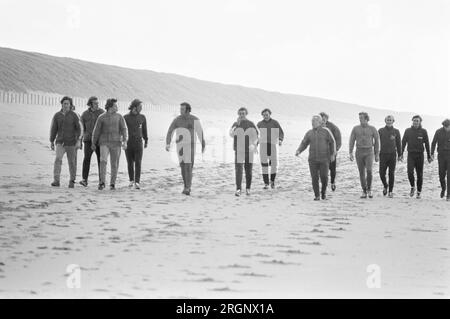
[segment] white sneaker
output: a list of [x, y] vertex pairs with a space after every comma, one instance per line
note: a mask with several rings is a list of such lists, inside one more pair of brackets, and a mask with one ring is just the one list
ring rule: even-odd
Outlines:
[[135, 189], [139, 190], [140, 188], [140, 187], [139, 183], [135, 183]]
[[130, 181], [128, 188], [129, 186], [129, 188], [133, 188], [135, 184], [134, 181]]
[[241, 191], [240, 189], [236, 190], [235, 195], [235, 196], [239, 197], [241, 195]]
[[246, 195], [250, 195], [250, 189], [246, 189]]

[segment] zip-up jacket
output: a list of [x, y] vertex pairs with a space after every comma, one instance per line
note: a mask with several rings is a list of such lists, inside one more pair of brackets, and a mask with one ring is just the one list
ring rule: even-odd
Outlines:
[[401, 138], [399, 130], [393, 127], [386, 126], [378, 130], [380, 140], [380, 154], [388, 154], [397, 153], [399, 157], [402, 155], [402, 151]]
[[128, 131], [128, 143], [137, 142], [141, 143], [142, 139], [147, 143], [148, 142], [147, 127], [146, 117], [142, 114], [135, 114], [131, 112], [124, 116], [125, 121], [127, 125]]
[[127, 142], [128, 138], [127, 126], [123, 116], [118, 113], [113, 113], [105, 112], [98, 117], [93, 133], [92, 138], [92, 143], [95, 145], [112, 145], [119, 146], [123, 142]]
[[342, 145], [342, 142], [341, 133], [339, 129], [334, 123], [327, 121], [327, 123], [323, 126], [329, 129], [333, 135], [334, 138], [336, 143], [336, 151], [339, 151]]
[[[176, 117], [171, 124], [168, 130], [166, 137], [166, 145], [170, 144], [172, 139], [173, 133], [176, 132], [176, 142], [179, 146], [184, 144], [188, 144], [195, 145], [196, 141], [196, 136], [200, 140], [202, 144], [202, 148], [206, 147], [205, 146], [205, 141], [202, 127], [200, 121], [196, 116], [189, 114], [184, 114]], [[190, 134], [190, 140], [185, 138], [186, 132], [185, 130], [188, 130]]]
[[350, 138], [349, 147], [349, 153], [353, 153], [354, 146], [356, 140], [356, 150], [368, 150], [374, 148], [374, 153], [378, 155], [380, 145], [378, 132], [374, 126], [368, 125], [356, 125], [352, 130]]
[[88, 109], [82, 113], [81, 118], [82, 127], [84, 130], [84, 137], [83, 137], [85, 141], [89, 141], [92, 139], [92, 135], [95, 125], [96, 122], [99, 116], [105, 112], [103, 109], [99, 108], [95, 111], [94, 111], [90, 108]]
[[260, 131], [260, 142], [266, 144], [276, 145], [279, 141], [283, 141], [284, 139], [284, 132], [279, 123], [279, 122], [273, 119], [267, 120], [269, 121], [263, 120], [259, 122], [258, 122], [257, 126]]
[[80, 120], [77, 114], [71, 110], [64, 114], [62, 111], [58, 111], [54, 116], [52, 120], [50, 132], [50, 142], [67, 146], [74, 146], [80, 138], [81, 132]]
[[402, 141], [402, 151], [403, 153], [407, 144], [407, 151], [410, 153], [424, 153], [424, 146], [427, 153], [428, 159], [431, 157], [430, 152], [430, 147], [428, 135], [426, 130], [420, 126], [419, 128], [410, 127], [405, 130], [404, 135]]
[[431, 151], [431, 153], [433, 156], [437, 145], [437, 151], [439, 154], [443, 154], [450, 155], [450, 132], [446, 131], [444, 127], [442, 127], [436, 131], [432, 142]]
[[[234, 122], [231, 129], [232, 133], [233, 141], [233, 150], [241, 153], [243, 150], [246, 154], [250, 152], [250, 144], [257, 144], [258, 140], [259, 133], [257, 128], [253, 122], [249, 120], [246, 119], [239, 122], [241, 123]], [[242, 151], [238, 146], [238, 138], [240, 143], [242, 138], [244, 138], [244, 148]]]
[[331, 155], [336, 153], [336, 144], [333, 136], [331, 131], [327, 128], [323, 127], [318, 127], [310, 130], [306, 133], [297, 151], [302, 152], [309, 146], [309, 156], [308, 160], [311, 162], [329, 162], [331, 159]]

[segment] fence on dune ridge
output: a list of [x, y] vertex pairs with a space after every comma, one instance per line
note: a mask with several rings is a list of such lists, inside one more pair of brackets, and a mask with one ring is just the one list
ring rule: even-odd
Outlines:
[[[0, 103], [8, 104], [27, 105], [38, 105], [52, 107], [60, 107], [60, 101], [63, 95], [58, 94], [29, 92], [25, 93], [10, 91], [6, 91], [0, 90]], [[143, 111], [154, 112], [175, 112], [179, 109], [179, 105], [156, 105], [143, 101]], [[88, 98], [76, 97], [71, 96], [73, 100], [76, 110], [84, 110], [86, 106]], [[127, 111], [130, 103], [130, 101], [118, 101], [118, 106], [120, 111], [125, 112]], [[100, 106], [105, 106], [106, 100], [99, 99]]]

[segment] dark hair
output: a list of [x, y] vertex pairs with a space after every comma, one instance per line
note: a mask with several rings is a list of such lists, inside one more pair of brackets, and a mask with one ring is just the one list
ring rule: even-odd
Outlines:
[[445, 119], [442, 123], [443, 126], [445, 127], [449, 127], [450, 125], [450, 119]]
[[134, 99], [131, 103], [129, 107], [129, 110], [133, 110], [131, 109], [136, 108], [141, 104], [142, 104], [142, 101], [138, 99]]
[[87, 102], [87, 106], [92, 107], [93, 100], [94, 101], [99, 99], [95, 96], [91, 96], [88, 100]]
[[420, 115], [416, 115], [412, 117], [412, 120], [417, 119], [419, 119], [422, 123], [422, 119]]
[[268, 108], [266, 108], [262, 110], [261, 115], [262, 115], [266, 112], [268, 112], [271, 116], [272, 113], [270, 109]]
[[67, 100], [68, 101], [70, 102], [70, 106], [72, 107], [74, 106], [73, 104], [73, 100], [72, 98], [68, 96], [64, 96], [61, 100], [60, 103], [63, 104], [63, 102]]
[[239, 112], [244, 111], [245, 111], [247, 116], [248, 112], [247, 108], [243, 107], [242, 107], [240, 108], [239, 108], [237, 113], [239, 114]]
[[113, 103], [117, 103], [117, 99], [113, 98], [109, 98], [111, 99], [107, 99], [105, 106], [105, 109], [108, 110], [115, 104]]
[[190, 113], [192, 109], [190, 104], [186, 102], [184, 102], [179, 105], [181, 106], [185, 106], [185, 111], [189, 113]]
[[320, 112], [319, 114], [322, 118], [325, 117], [326, 117], [328, 120], [329, 116], [328, 114], [324, 112]]
[[361, 112], [360, 111], [359, 116], [363, 116], [365, 120], [366, 119], [368, 122], [370, 119], [370, 118], [367, 112]]

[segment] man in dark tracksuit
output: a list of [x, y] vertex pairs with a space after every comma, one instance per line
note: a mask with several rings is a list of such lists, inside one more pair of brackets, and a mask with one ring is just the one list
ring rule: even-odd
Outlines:
[[[313, 116], [312, 123], [313, 129], [309, 130], [306, 134], [295, 154], [296, 156], [300, 155], [309, 145], [309, 165], [313, 188], [315, 196], [314, 200], [316, 201], [320, 200], [320, 196], [324, 201], [326, 198], [326, 191], [328, 180], [329, 163], [335, 159], [336, 153], [336, 144], [333, 136], [330, 130], [322, 126], [322, 118], [319, 116]], [[319, 175], [322, 186], [321, 191], [319, 191]]]
[[407, 149], [408, 153], [407, 164], [408, 177], [411, 187], [410, 196], [413, 197], [415, 192], [415, 185], [414, 170], [416, 170], [417, 178], [417, 198], [420, 199], [421, 195], [423, 180], [424, 154], [424, 147], [427, 153], [428, 161], [430, 164], [432, 161], [430, 150], [429, 140], [427, 132], [421, 125], [422, 119], [418, 114], [412, 118], [413, 123], [412, 127], [406, 129], [402, 141], [402, 152], [403, 154], [407, 144], [408, 145]]
[[258, 130], [254, 123], [246, 118], [248, 110], [243, 107], [238, 110], [238, 118], [236, 122], [234, 122], [230, 130], [230, 135], [233, 139], [233, 148], [235, 152], [235, 167], [236, 189], [235, 196], [241, 196], [242, 179], [244, 170], [245, 170], [246, 184], [246, 195], [250, 195], [250, 192], [252, 180], [252, 172], [254, 160], [254, 154], [257, 150], [258, 138]]
[[441, 192], [440, 197], [444, 198], [447, 189], [447, 201], [450, 201], [450, 119], [446, 119], [446, 120], [442, 122], [443, 127], [437, 130], [434, 136], [432, 143], [431, 150], [432, 157], [434, 160], [434, 154], [437, 144], [438, 158], [439, 174], [439, 178], [441, 186]]
[[[338, 127], [333, 123], [328, 121], [329, 117], [327, 113], [323, 112], [320, 113], [321, 118], [322, 116], [323, 126], [329, 129], [333, 135], [334, 138], [336, 143], [336, 153], [340, 150], [342, 143], [341, 133]], [[337, 163], [336, 156], [334, 160], [335, 161], [330, 162], [329, 168], [330, 172], [330, 178], [332, 192], [336, 190], [335, 180], [336, 176]]]
[[77, 165], [77, 151], [81, 146], [81, 131], [80, 119], [76, 113], [71, 110], [73, 106], [73, 99], [67, 96], [62, 98], [61, 103], [62, 107], [60, 111], [55, 114], [52, 120], [50, 131], [50, 138], [51, 148], [56, 153], [54, 165], [54, 180], [51, 184], [52, 187], [60, 187], [60, 178], [63, 154], [67, 154], [70, 175], [69, 188], [74, 188]]
[[[380, 138], [380, 158], [379, 171], [380, 177], [384, 187], [383, 192], [384, 197], [388, 194], [389, 199], [393, 197], [393, 191], [397, 158], [398, 153], [398, 159], [400, 159], [402, 155], [401, 138], [399, 130], [394, 128], [393, 124], [395, 120], [392, 115], [388, 115], [385, 119], [386, 126], [378, 130]], [[389, 168], [389, 183], [387, 183], [386, 178], [386, 172]]]
[[[88, 110], [84, 111], [81, 117], [81, 124], [84, 131], [83, 141], [84, 143], [84, 156], [82, 174], [82, 181], [80, 181], [80, 184], [86, 187], [88, 184], [88, 179], [90, 168], [92, 154], [95, 152], [92, 149], [92, 135], [97, 119], [101, 114], [105, 112], [103, 109], [99, 108], [99, 102], [97, 97], [92, 96], [88, 100], [87, 105], [89, 106]], [[97, 159], [98, 168], [98, 172], [100, 172], [100, 148], [98, 145], [95, 151]]]
[[266, 108], [261, 113], [263, 120], [258, 123], [257, 126], [260, 132], [260, 158], [262, 169], [263, 180], [265, 185], [263, 189], [268, 189], [269, 185], [269, 166], [271, 167], [270, 182], [271, 188], [275, 188], [275, 181], [278, 165], [277, 145], [281, 146], [284, 138], [284, 132], [277, 120], [271, 119], [271, 110]]
[[[128, 130], [128, 144], [125, 152], [128, 165], [128, 171], [130, 183], [129, 185], [130, 189], [133, 185], [136, 189], [140, 189], [140, 184], [141, 166], [143, 154], [143, 148], [147, 148], [148, 142], [147, 126], [146, 117], [140, 113], [142, 109], [142, 101], [136, 99], [131, 102], [130, 108], [129, 106], [130, 113], [125, 115], [124, 118], [126, 122]], [[144, 140], [144, 145], [143, 147], [142, 140]]]

